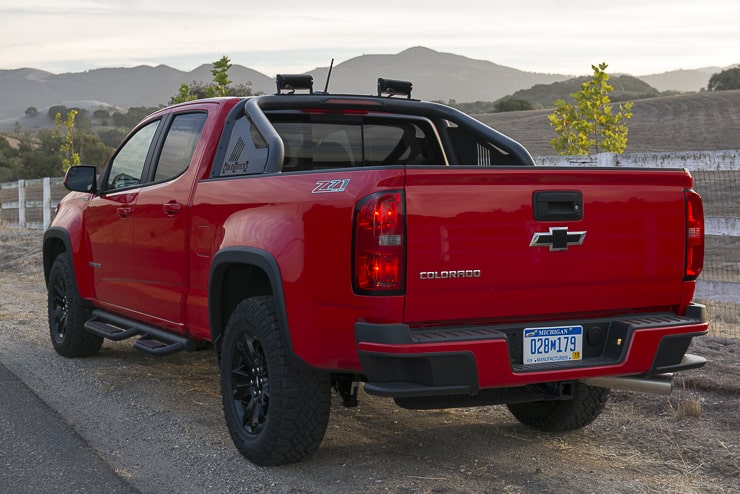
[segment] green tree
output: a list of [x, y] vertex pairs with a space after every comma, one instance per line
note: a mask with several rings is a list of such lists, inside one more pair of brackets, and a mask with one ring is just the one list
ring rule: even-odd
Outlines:
[[607, 64], [602, 62], [599, 66], [592, 65], [593, 73], [592, 79], [582, 83], [579, 91], [571, 95], [575, 105], [560, 99], [554, 102], [555, 110], [548, 118], [557, 135], [550, 142], [556, 152], [566, 155], [586, 155], [593, 151], [597, 153], [608, 151], [620, 154], [626, 149], [628, 129], [624, 120], [631, 118], [632, 102], [618, 105], [618, 111], [614, 114], [609, 94], [614, 88], [608, 84], [609, 77], [606, 72]]
[[247, 81], [246, 85], [245, 83], [240, 83], [234, 86], [228, 88], [228, 96], [233, 96], [240, 97], [251, 96], [255, 94], [252, 90], [252, 85], [251, 81]]
[[231, 96], [239, 97], [252, 96], [253, 94], [251, 81], [247, 81], [246, 84], [240, 83], [234, 86], [229, 86], [232, 82], [228, 77], [228, 73], [232, 65], [228, 57], [224, 55], [222, 58], [213, 63], [213, 67], [211, 71], [214, 80], [208, 85], [194, 81], [189, 84], [181, 83], [179, 89], [178, 93], [170, 98], [169, 103], [171, 105], [203, 98]]
[[731, 90], [736, 89], [740, 89], [740, 66], [734, 68], [728, 69], [712, 75], [708, 83], [707, 89], [710, 91]]
[[169, 104], [172, 105], [198, 99], [194, 91], [192, 91], [191, 87], [185, 83], [181, 83], [179, 89], [178, 94], [170, 98]]
[[209, 97], [228, 96], [228, 85], [232, 82], [228, 77], [228, 72], [232, 66], [228, 57], [225, 54], [222, 58], [213, 63], [213, 68], [211, 71], [213, 78], [213, 82], [208, 88], [207, 92]]
[[53, 137], [59, 139], [59, 155], [62, 160], [62, 171], [67, 171], [70, 167], [81, 163], [79, 153], [74, 150], [75, 119], [78, 113], [77, 109], [72, 109], [67, 113], [66, 117], [63, 121], [61, 113], [57, 113], [54, 118], [56, 127]]
[[497, 112], [524, 111], [533, 110], [533, 104], [528, 100], [517, 98], [504, 98], [495, 102], [494, 107]]
[[[0, 136], [0, 182], [6, 182], [21, 179], [30, 179], [60, 176], [63, 171], [63, 158], [61, 158], [61, 149], [64, 145], [67, 120], [63, 120], [60, 113], [59, 127], [53, 130], [49, 129], [41, 129], [33, 135], [29, 132], [24, 132], [12, 146], [7, 139]], [[86, 133], [74, 128], [74, 147], [77, 151], [81, 162], [97, 165], [102, 165], [113, 152], [113, 147], [105, 145], [96, 134]]]
[[114, 148], [105, 144], [96, 134], [88, 133], [79, 133], [76, 137], [77, 144], [79, 151], [80, 161], [86, 164], [98, 166], [99, 170], [104, 165], [114, 150]]
[[104, 120], [110, 118], [110, 112], [104, 109], [99, 108], [93, 112], [93, 118], [95, 118], [100, 120]]
[[18, 150], [14, 147], [13, 147], [5, 136], [0, 135], [0, 182], [12, 181], [17, 172], [20, 164], [18, 154]]
[[80, 130], [84, 130], [89, 131], [92, 127], [92, 123], [90, 118], [90, 114], [88, 110], [77, 108], [73, 108], [77, 113], [74, 122], [75, 129]]
[[48, 129], [41, 129], [33, 138], [29, 133], [25, 133], [21, 136], [18, 151], [21, 164], [12, 180], [37, 178], [51, 176], [59, 176], [62, 172], [61, 167], [59, 150], [60, 140], [56, 132]]
[[109, 128], [111, 129], [99, 130], [98, 133], [98, 137], [102, 143], [110, 148], [114, 149], [118, 147], [126, 136], [127, 132], [126, 130], [119, 128]]
[[114, 126], [130, 129], [140, 122], [143, 118], [158, 110], [158, 107], [130, 107], [125, 113], [119, 112], [115, 112], [112, 116]]
[[61, 119], [66, 119], [68, 111], [69, 111], [66, 106], [62, 105], [54, 105], [50, 107], [48, 111], [48, 115], [51, 119], [55, 119], [55, 117], [57, 113], [61, 114]]

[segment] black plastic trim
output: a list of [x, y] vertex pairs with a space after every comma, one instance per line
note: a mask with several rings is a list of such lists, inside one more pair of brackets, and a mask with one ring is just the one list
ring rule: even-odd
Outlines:
[[706, 363], [706, 359], [686, 353], [691, 342], [694, 337], [705, 335], [707, 331], [701, 332], [677, 335], [669, 335], [662, 338], [659, 344], [654, 360], [650, 369], [646, 375], [648, 376], [702, 367]]
[[223, 282], [226, 271], [230, 266], [237, 265], [255, 266], [263, 271], [268, 277], [271, 287], [273, 299], [276, 306], [279, 324], [285, 342], [292, 353], [292, 344], [288, 323], [280, 269], [276, 259], [268, 252], [259, 248], [237, 246], [223, 249], [215, 255], [211, 266], [208, 297], [208, 304], [211, 338], [212, 342], [218, 351], [220, 351], [220, 343], [226, 323], [221, 312], [223, 297]]
[[453, 352], [414, 354], [397, 354], [361, 351], [358, 352], [363, 371], [368, 380], [363, 389], [370, 394], [387, 397], [405, 397], [459, 394], [476, 394], [479, 389], [477, 367], [473, 352]]
[[355, 333], [355, 339], [357, 343], [366, 342], [384, 344], [414, 344], [411, 334], [410, 327], [405, 324], [384, 324], [356, 323], [354, 327]]
[[244, 115], [244, 108], [247, 100], [241, 100], [230, 110], [224, 123], [219, 142], [214, 157], [209, 178], [220, 178], [222, 164], [224, 160], [230, 138], [236, 121]]
[[[47, 285], [52, 264], [53, 264], [55, 257], [48, 247], [49, 243], [54, 240], [60, 240], [64, 245], [64, 251], [67, 256], [74, 272], [74, 265], [72, 255], [72, 245], [69, 233], [66, 229], [59, 227], [50, 227], [44, 232], [43, 239], [43, 266], [45, 282]], [[76, 284], [76, 273], [74, 278]], [[79, 293], [75, 285], [75, 290]]]

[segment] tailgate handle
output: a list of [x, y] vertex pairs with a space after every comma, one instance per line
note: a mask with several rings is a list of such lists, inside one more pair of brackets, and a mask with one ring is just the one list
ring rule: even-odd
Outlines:
[[582, 193], [579, 191], [538, 191], [533, 193], [533, 203], [534, 219], [540, 221], [574, 221], [583, 219], [583, 204]]

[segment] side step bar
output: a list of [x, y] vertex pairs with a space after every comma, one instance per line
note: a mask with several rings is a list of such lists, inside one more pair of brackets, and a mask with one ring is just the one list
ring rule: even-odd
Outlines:
[[149, 354], [156, 356], [165, 356], [180, 351], [194, 351], [198, 344], [193, 340], [180, 335], [167, 332], [157, 328], [97, 309], [93, 311], [93, 317], [83, 325], [87, 331], [110, 340], [119, 341], [139, 335], [139, 339], [135, 341], [134, 347]]

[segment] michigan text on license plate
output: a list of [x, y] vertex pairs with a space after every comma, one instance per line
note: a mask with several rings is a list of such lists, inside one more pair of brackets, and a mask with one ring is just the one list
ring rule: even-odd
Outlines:
[[582, 360], [582, 348], [583, 326], [562, 326], [560, 327], [532, 328], [525, 328], [523, 335], [523, 364], [531, 364], [563, 361]]

